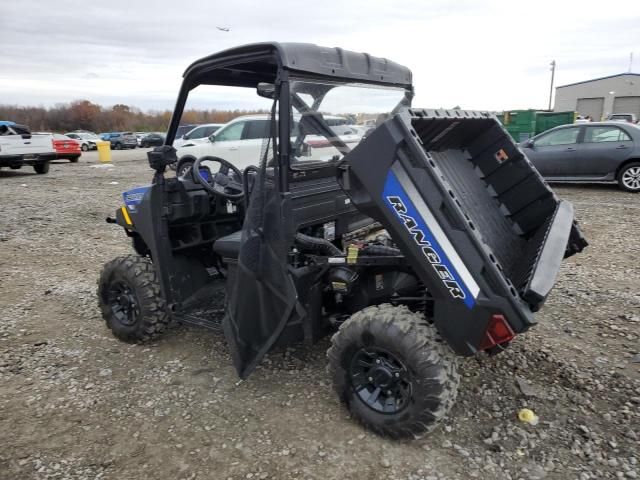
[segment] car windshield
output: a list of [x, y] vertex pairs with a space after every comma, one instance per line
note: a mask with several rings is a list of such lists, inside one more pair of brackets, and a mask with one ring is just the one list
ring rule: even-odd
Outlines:
[[401, 88], [393, 88], [354, 83], [340, 83], [300, 80], [294, 79], [291, 83], [291, 102], [294, 120], [297, 127], [294, 131], [292, 140], [293, 164], [298, 163], [300, 167], [304, 162], [315, 161], [336, 161], [358, 144], [368, 130], [356, 126], [369, 124], [375, 127], [389, 118], [403, 105], [409, 105], [411, 92]]
[[176, 132], [176, 138], [180, 138], [181, 137], [185, 134], [194, 129], [195, 125], [182, 125], [180, 126], [179, 126]]

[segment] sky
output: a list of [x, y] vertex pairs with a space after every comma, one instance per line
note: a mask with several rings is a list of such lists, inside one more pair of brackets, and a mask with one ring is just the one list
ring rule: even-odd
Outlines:
[[[365, 52], [406, 65], [413, 71], [416, 107], [491, 110], [548, 107], [551, 61], [556, 60], [555, 86], [629, 71], [630, 52], [634, 57], [632, 71], [640, 73], [640, 1], [542, 0], [535, 1], [473, 0], [337, 0], [310, 1], [304, 0], [169, 1], [111, 0], [94, 6], [91, 1], [55, 0], [3, 1], [0, 10], [0, 104], [43, 105], [86, 99], [104, 105], [122, 103], [148, 110], [172, 109], [184, 70], [194, 60], [227, 48], [262, 41], [304, 42]], [[253, 95], [236, 97], [221, 92], [218, 99], [191, 106], [227, 108], [235, 101], [250, 109]], [[215, 27], [229, 28], [228, 33]]]

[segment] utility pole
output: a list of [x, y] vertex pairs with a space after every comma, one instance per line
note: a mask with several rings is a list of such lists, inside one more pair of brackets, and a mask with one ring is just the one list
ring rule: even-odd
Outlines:
[[550, 88], [549, 101], [548, 108], [549, 112], [551, 110], [552, 102], [554, 79], [556, 64], [555, 60], [554, 60], [550, 63], [551, 69], [551, 81]]
[[633, 52], [631, 52], [630, 55], [629, 64], [628, 73], [632, 73], [633, 61]]

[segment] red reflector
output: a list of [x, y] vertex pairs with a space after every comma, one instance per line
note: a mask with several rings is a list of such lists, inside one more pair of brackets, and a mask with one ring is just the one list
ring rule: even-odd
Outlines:
[[515, 334], [503, 315], [498, 314], [494, 314], [491, 318], [484, 338], [480, 346], [481, 350], [489, 349], [497, 345], [502, 344], [511, 340], [515, 337]]

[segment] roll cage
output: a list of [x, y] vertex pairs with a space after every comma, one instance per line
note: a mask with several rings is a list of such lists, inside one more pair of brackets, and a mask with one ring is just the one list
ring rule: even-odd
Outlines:
[[[305, 122], [314, 133], [324, 136], [342, 155], [348, 153], [351, 149], [336, 136], [317, 110], [325, 96], [334, 86], [347, 82], [354, 82], [376, 86], [401, 88], [406, 91], [401, 105], [409, 106], [413, 96], [412, 75], [410, 69], [386, 59], [336, 48], [326, 48], [310, 44], [294, 43], [256, 43], [227, 50], [198, 60], [186, 68], [164, 145], [172, 145], [175, 138], [189, 93], [199, 85], [207, 85], [254, 88], [263, 96], [266, 89], [259, 89], [260, 85], [273, 84], [272, 97], [278, 106], [277, 157], [275, 162], [279, 191], [285, 192], [289, 189], [288, 179], [292, 155], [302, 142], [303, 133], [299, 133], [292, 146], [290, 140], [292, 108], [304, 114]], [[298, 87], [294, 90], [291, 85], [292, 78], [299, 80], [327, 82], [325, 86], [315, 85], [311, 88]], [[311, 106], [300, 97], [303, 93], [312, 96]]]

